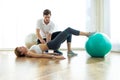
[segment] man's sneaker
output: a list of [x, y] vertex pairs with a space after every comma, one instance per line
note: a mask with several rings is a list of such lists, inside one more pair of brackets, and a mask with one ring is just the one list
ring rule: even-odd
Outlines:
[[54, 53], [58, 53], [59, 55], [63, 55], [63, 53], [58, 50], [54, 50]]
[[89, 37], [97, 32], [89, 32], [87, 36], [88, 37]]
[[70, 56], [77, 56], [79, 54], [77, 54], [72, 51], [70, 51], [70, 53], [69, 51], [67, 55]]

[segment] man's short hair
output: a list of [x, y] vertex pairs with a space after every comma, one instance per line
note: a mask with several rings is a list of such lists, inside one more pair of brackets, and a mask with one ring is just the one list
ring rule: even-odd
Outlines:
[[49, 15], [50, 14], [51, 16], [51, 11], [49, 9], [45, 9], [43, 12], [43, 15]]

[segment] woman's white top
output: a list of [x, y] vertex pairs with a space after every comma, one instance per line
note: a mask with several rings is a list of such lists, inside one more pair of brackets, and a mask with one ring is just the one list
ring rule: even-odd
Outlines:
[[34, 45], [28, 50], [34, 50], [36, 53], [41, 54], [42, 52], [42, 51], [39, 45]]

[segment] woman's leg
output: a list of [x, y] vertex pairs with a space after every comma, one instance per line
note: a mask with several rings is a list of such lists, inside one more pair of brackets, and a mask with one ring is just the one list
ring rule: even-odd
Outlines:
[[51, 38], [52, 41], [57, 35], [61, 33], [61, 31], [57, 31], [57, 32], [52, 33]]
[[[56, 38], [47, 43], [48, 48], [51, 49], [55, 50], [59, 48], [62, 43], [71, 35], [73, 34], [74, 35], [80, 35], [80, 31], [70, 28], [68, 28], [66, 29], [57, 36], [55, 37]], [[82, 35], [84, 35], [83, 33]], [[86, 35], [86, 34], [85, 33], [85, 35]]]
[[68, 52], [72, 51], [71, 48], [72, 35], [71, 33], [67, 38], [67, 48]]
[[[51, 40], [52, 40], [58, 35], [62, 32], [61, 31], [57, 31], [57, 32], [52, 33]], [[57, 49], [58, 50], [54, 50], [54, 53], [58, 53], [58, 54], [62, 55], [63, 53]]]

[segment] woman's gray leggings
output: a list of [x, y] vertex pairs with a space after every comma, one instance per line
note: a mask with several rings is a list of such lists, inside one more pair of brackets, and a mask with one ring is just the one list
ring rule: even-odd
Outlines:
[[55, 50], [59, 49], [61, 44], [66, 40], [68, 39], [66, 38], [69, 38], [72, 34], [75, 35], [80, 35], [80, 31], [73, 29], [69, 27], [57, 35], [54, 39], [47, 43], [48, 48], [54, 50]]

